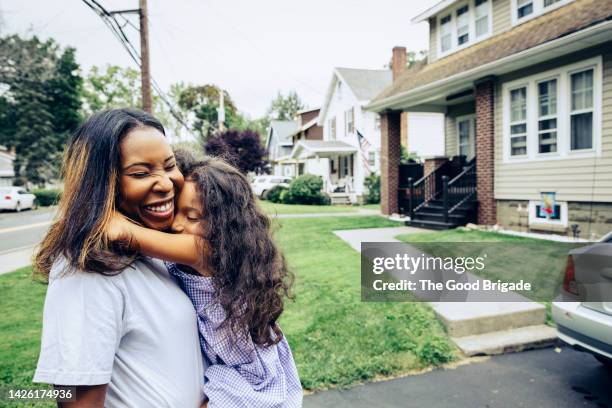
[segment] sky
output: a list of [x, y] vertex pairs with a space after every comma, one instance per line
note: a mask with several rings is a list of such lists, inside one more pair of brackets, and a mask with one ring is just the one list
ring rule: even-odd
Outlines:
[[[148, 0], [152, 76], [165, 91], [173, 83], [214, 84], [228, 91], [239, 110], [254, 118], [262, 116], [277, 93], [295, 90], [308, 108], [314, 108], [322, 104], [334, 67], [381, 69], [389, 62], [393, 46], [400, 45], [415, 51], [428, 49], [428, 23], [413, 25], [410, 20], [434, 4], [438, 0], [309, 0], [305, 1], [283, 0]], [[78, 63], [86, 73], [93, 66], [116, 65], [136, 67], [120, 44], [98, 16], [80, 0], [0, 0], [0, 35], [17, 34], [53, 38], [62, 45], [76, 47]], [[108, 10], [133, 9], [138, 7], [138, 0], [97, 0]], [[139, 45], [138, 32], [128, 25], [124, 28], [133, 44]], [[138, 16], [133, 14], [129, 19], [138, 27]]]

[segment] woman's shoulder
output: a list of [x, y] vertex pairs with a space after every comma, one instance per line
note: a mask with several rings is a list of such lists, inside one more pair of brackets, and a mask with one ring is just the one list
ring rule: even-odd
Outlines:
[[76, 281], [84, 283], [91, 283], [102, 284], [110, 286], [116, 286], [121, 284], [123, 272], [131, 266], [129, 266], [120, 271], [106, 273], [102, 273], [84, 270], [73, 265], [64, 257], [60, 257], [54, 261], [49, 274], [49, 283], [52, 284], [57, 281]]

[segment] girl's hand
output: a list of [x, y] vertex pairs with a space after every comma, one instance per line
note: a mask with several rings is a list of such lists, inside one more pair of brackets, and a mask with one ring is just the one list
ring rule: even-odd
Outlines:
[[128, 242], [132, 239], [132, 235], [130, 227], [134, 224], [121, 213], [115, 210], [110, 221], [105, 228], [105, 232], [108, 239], [112, 241], [117, 241]]

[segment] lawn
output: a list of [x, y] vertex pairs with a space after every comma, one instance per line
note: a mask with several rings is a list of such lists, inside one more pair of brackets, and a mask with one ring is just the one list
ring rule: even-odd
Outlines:
[[[582, 244], [556, 242], [532, 238], [519, 237], [492, 232], [480, 231], [468, 231], [459, 229], [445, 231], [421, 233], [398, 236], [397, 239], [411, 244], [429, 255], [442, 257], [447, 256], [467, 256], [476, 257], [486, 253], [488, 257], [485, 270], [474, 274], [490, 280], [500, 280], [504, 282], [516, 282], [522, 280], [532, 283], [532, 290], [519, 292], [526, 297], [543, 304], [547, 307], [548, 313], [547, 322], [552, 322], [550, 314], [550, 303], [558, 295], [564, 272], [568, 251]], [[451, 244], [459, 242], [463, 245], [457, 245]]]
[[[313, 390], [337, 386], [346, 386], [380, 376], [386, 376], [431, 366], [451, 360], [455, 357], [455, 350], [431, 309], [425, 303], [362, 303], [360, 296], [360, 257], [355, 251], [333, 234], [332, 230], [394, 226], [399, 225], [380, 217], [365, 217], [361, 216], [296, 219], [275, 219], [275, 226], [277, 239], [285, 254], [296, 279], [294, 288], [295, 300], [288, 302], [280, 323], [292, 348], [304, 388]], [[30, 269], [26, 268], [0, 277], [0, 333], [0, 386], [29, 386], [35, 368], [39, 347], [41, 314], [45, 287], [30, 280]]]
[[269, 201], [262, 200], [258, 201], [266, 213], [273, 215], [280, 214], [301, 214], [324, 213], [339, 213], [356, 212], [360, 209], [367, 209], [380, 211], [380, 204], [370, 204], [357, 206], [335, 205], [294, 205], [273, 203]]

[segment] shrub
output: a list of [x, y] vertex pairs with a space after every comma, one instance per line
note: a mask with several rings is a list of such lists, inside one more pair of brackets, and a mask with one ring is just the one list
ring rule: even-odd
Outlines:
[[273, 203], [281, 203], [281, 198], [282, 194], [288, 189], [286, 187], [279, 185], [277, 185], [272, 188], [266, 192], [265, 197], [262, 197], [265, 199]]
[[50, 206], [55, 204], [58, 202], [61, 195], [61, 190], [57, 189], [39, 189], [31, 191], [36, 197], [36, 203], [41, 206]]
[[290, 184], [288, 189], [284, 192], [281, 195], [282, 202], [286, 204], [297, 204], [320, 205], [329, 205], [328, 197], [325, 196], [322, 192], [323, 182], [321, 177], [310, 174], [305, 174], [294, 179]]
[[366, 204], [376, 204], [380, 203], [380, 176], [375, 174], [371, 174], [365, 178], [364, 184], [368, 191], [365, 198]]

